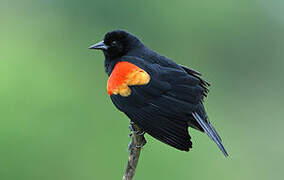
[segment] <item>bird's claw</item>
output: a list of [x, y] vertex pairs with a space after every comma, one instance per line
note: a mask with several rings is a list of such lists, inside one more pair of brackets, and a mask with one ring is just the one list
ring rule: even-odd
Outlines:
[[134, 147], [138, 149], [142, 148], [147, 142], [145, 138], [143, 138], [143, 140], [142, 144], [138, 145], [133, 145], [133, 143], [132, 139], [128, 145], [128, 153], [130, 153], [131, 149]]
[[129, 135], [130, 138], [132, 135], [132, 133], [134, 133], [140, 136], [144, 135], [145, 133], [145, 131], [142, 131], [142, 132], [134, 130], [133, 125], [133, 123], [130, 123], [129, 128], [131, 132]]
[[145, 134], [145, 131], [136, 131], [133, 126], [134, 123], [132, 122], [130, 122], [129, 128], [131, 132], [128, 136], [131, 138], [134, 134], [139, 135], [137, 136], [142, 136], [143, 140], [143, 141], [140, 145], [134, 144], [133, 145], [133, 140], [131, 139], [130, 143], [128, 145], [128, 151], [130, 154], [131, 149], [134, 148], [140, 149], [141, 148], [146, 144], [146, 140], [143, 135]]
[[136, 133], [137, 135], [138, 131], [134, 130], [133, 123], [130, 123], [129, 128], [132, 133]]
[[135, 147], [138, 149], [142, 148], [147, 142], [145, 138], [143, 138], [143, 141], [141, 145], [136, 145]]
[[142, 148], [144, 145], [136, 145], [135, 147], [138, 149]]
[[143, 132], [136, 132], [137, 135], [142, 136], [145, 134], [145, 131], [141, 131]]

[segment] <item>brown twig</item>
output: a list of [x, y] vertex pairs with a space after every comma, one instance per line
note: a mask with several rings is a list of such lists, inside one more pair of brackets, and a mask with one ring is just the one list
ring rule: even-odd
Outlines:
[[138, 162], [141, 150], [143, 145], [145, 145], [146, 141], [144, 137], [144, 135], [142, 129], [132, 122], [130, 122], [130, 126], [132, 126], [131, 135], [131, 142], [129, 146], [129, 156], [127, 165], [126, 170], [123, 177], [123, 180], [133, 180], [133, 179]]

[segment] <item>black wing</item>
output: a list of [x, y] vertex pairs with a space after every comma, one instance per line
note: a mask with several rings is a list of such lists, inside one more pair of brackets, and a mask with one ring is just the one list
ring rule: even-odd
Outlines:
[[123, 97], [119, 95], [112, 95], [111, 98], [116, 107], [123, 112], [134, 122], [140, 127], [144, 129], [148, 134], [165, 143], [178, 149], [188, 151], [192, 146], [188, 132], [188, 125], [202, 131], [205, 129], [198, 122], [193, 115], [196, 111], [202, 118], [207, 117], [205, 111], [200, 111], [200, 108], [203, 108], [202, 101], [208, 90], [199, 77], [191, 74], [182, 67], [177, 65], [176, 67], [165, 67], [158, 64], [146, 64], [144, 60], [134, 57], [126, 57], [122, 60], [128, 61], [140, 67], [150, 74], [151, 78], [150, 82], [146, 85], [138, 86], [131, 86], [131, 95], [127, 97]]

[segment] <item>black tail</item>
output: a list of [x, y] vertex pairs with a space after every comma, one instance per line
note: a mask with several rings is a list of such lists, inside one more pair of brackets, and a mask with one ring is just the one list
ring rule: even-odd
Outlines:
[[227, 158], [228, 154], [224, 147], [222, 143], [222, 141], [220, 137], [215, 129], [210, 123], [209, 121], [206, 121], [201, 118], [198, 113], [194, 112], [193, 114], [192, 112], [193, 117], [195, 118], [198, 123], [203, 129], [210, 138], [216, 143], [219, 148]]

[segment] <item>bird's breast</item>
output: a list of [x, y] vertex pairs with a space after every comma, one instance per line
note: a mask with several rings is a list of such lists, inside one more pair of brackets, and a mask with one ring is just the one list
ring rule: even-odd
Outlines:
[[109, 95], [118, 95], [118, 94], [125, 97], [129, 96], [131, 94], [131, 90], [128, 86], [139, 85], [144, 85], [148, 84], [150, 80], [150, 76], [147, 72], [135, 65], [125, 61], [121, 61], [123, 62], [118, 62], [115, 66], [110, 76], [109, 77], [107, 84], [107, 91]]

